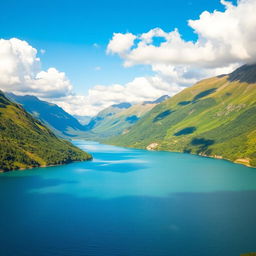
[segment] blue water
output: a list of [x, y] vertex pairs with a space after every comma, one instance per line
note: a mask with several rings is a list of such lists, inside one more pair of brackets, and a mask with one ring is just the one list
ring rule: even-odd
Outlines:
[[142, 150], [127, 149], [83, 141], [73, 142], [83, 149], [92, 153], [95, 159], [90, 162], [79, 162], [61, 166], [5, 173], [0, 175], [0, 256], [7, 256], [106, 256], [139, 256], [143, 255], [156, 256], [235, 256], [248, 252], [256, 251], [256, 169], [250, 168], [224, 161], [183, 154], [164, 152], [150, 152]]

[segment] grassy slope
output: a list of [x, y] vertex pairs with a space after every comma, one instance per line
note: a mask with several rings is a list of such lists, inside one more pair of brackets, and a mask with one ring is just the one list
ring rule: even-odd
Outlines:
[[68, 163], [74, 161], [86, 160], [91, 158], [90, 155], [74, 146], [67, 141], [58, 138], [46, 127], [42, 123], [38, 121], [29, 114], [20, 106], [7, 99], [0, 90], [0, 170], [6, 171], [15, 169], [61, 164]]
[[120, 108], [111, 106], [99, 112], [98, 115], [91, 119], [90, 123], [87, 126], [87, 132], [82, 132], [71, 130], [73, 131], [67, 131], [71, 134], [77, 135], [80, 138], [91, 140], [102, 141], [107, 138], [121, 134], [125, 133], [144, 115], [149, 111], [157, 104], [152, 103], [150, 104], [137, 104], [132, 106], [128, 108]]
[[237, 81], [229, 81], [229, 76], [222, 76], [201, 81], [195, 85], [184, 90], [170, 99], [158, 105], [148, 113], [136, 124], [131, 129], [129, 133], [120, 136], [114, 137], [106, 142], [117, 145], [145, 148], [152, 143], [159, 143], [156, 149], [181, 152], [186, 152], [211, 156], [220, 156], [227, 159], [249, 165], [256, 166], [256, 84]]
[[140, 118], [147, 112], [151, 110], [156, 104], [137, 104], [127, 109], [123, 109], [122, 111], [119, 111], [112, 115], [107, 117], [106, 116], [104, 120], [102, 120], [101, 124], [94, 128], [92, 131], [100, 136], [108, 137], [111, 136], [121, 134], [132, 126], [134, 125], [131, 118], [128, 122], [127, 118], [131, 117], [130, 118], [134, 117], [139, 119]]

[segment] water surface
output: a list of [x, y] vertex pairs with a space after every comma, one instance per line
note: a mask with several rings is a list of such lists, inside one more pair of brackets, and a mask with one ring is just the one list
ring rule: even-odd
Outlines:
[[153, 152], [109, 146], [91, 142], [77, 141], [76, 145], [93, 154], [94, 160], [90, 162], [78, 162], [67, 165], [6, 173], [0, 175], [0, 255], [35, 256], [72, 255], [76, 256], [135, 255], [212, 256], [233, 256], [256, 250], [256, 169], [250, 168], [225, 161], [200, 157], [191, 155], [166, 152]]

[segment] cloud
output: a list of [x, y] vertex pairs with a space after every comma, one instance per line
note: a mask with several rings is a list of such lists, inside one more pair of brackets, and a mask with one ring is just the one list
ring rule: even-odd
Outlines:
[[70, 95], [72, 94], [72, 90], [73, 88], [70, 82], [66, 76], [64, 72], [60, 72], [56, 69], [54, 68], [50, 68], [46, 71], [41, 71], [36, 75], [34, 79], [28, 80], [27, 83], [29, 86], [29, 92], [32, 93], [37, 96], [42, 97], [46, 97], [57, 98], [65, 96]]
[[[124, 66], [128, 67], [139, 64], [150, 65], [154, 75], [150, 77], [139, 77], [124, 85], [100, 86], [96, 86], [89, 91], [89, 97], [99, 99], [103, 106], [112, 103], [126, 101], [137, 102], [167, 94], [172, 95], [204, 78], [229, 73], [244, 63], [252, 63], [256, 61], [256, 17], [255, 13], [256, 7], [256, 0], [239, 0], [236, 5], [222, 0], [225, 10], [212, 12], [204, 11], [197, 20], [188, 20], [188, 26], [196, 33], [198, 37], [196, 41], [185, 41], [177, 29], [170, 32], [166, 32], [160, 28], [154, 28], [147, 32], [140, 35], [135, 35], [131, 33], [114, 33], [107, 47], [107, 53], [116, 54], [120, 56], [124, 61]], [[156, 44], [156, 38], [161, 38], [160, 43]], [[95, 104], [90, 100], [97, 110], [97, 101]]]
[[[37, 50], [24, 41], [18, 39], [0, 40], [0, 88], [5, 91], [9, 91], [20, 94], [31, 94], [59, 105], [71, 114], [86, 115], [93, 115], [104, 108], [114, 104], [126, 101], [135, 103], [147, 100], [152, 100], [165, 94], [172, 95], [204, 78], [230, 72], [243, 63], [256, 63], [256, 17], [254, 13], [256, 9], [256, 0], [240, 0], [236, 5], [222, 0], [221, 2], [225, 7], [225, 11], [203, 12], [197, 20], [188, 20], [188, 26], [195, 32], [198, 37], [196, 41], [185, 41], [177, 29], [167, 32], [159, 28], [154, 28], [147, 32], [140, 35], [135, 35], [131, 33], [114, 33], [106, 49], [107, 54], [117, 54], [123, 59], [125, 67], [141, 64], [150, 66], [153, 72], [152, 76], [135, 78], [126, 84], [97, 85], [88, 90], [87, 95], [76, 95], [71, 83], [64, 73], [52, 67], [47, 70], [42, 70], [40, 60], [37, 56]], [[156, 44], [156, 38], [161, 40]], [[99, 46], [95, 43], [94, 48]]]
[[[146, 65], [150, 65], [152, 70], [156, 74], [150, 79], [146, 79], [147, 83], [141, 81], [139, 86], [132, 88], [138, 92], [145, 90], [144, 95], [147, 95], [147, 87], [150, 93], [153, 86], [156, 91], [163, 93], [165, 90], [159, 90], [159, 84], [163, 85], [167, 85], [165, 93], [170, 95], [184, 88], [192, 85], [203, 78], [229, 73], [239, 66], [245, 63], [252, 63], [256, 62], [256, 17], [255, 13], [256, 7], [256, 0], [239, 0], [235, 6], [230, 2], [220, 0], [226, 9], [222, 12], [216, 10], [213, 12], [204, 11], [197, 20], [189, 20], [188, 25], [194, 32], [197, 36], [197, 41], [188, 41], [184, 40], [177, 28], [170, 32], [166, 32], [160, 28], [155, 28], [141, 35], [114, 33], [107, 47], [107, 52], [119, 55], [124, 61], [124, 66], [128, 67], [140, 64]], [[161, 39], [160, 42], [156, 43], [156, 38]], [[130, 85], [126, 85], [126, 92]], [[132, 98], [130, 94], [126, 96]], [[152, 81], [158, 81], [157, 84]]]
[[40, 69], [40, 60], [37, 56], [37, 50], [30, 46], [27, 42], [14, 38], [8, 40], [0, 39], [0, 84], [1, 88], [6, 88], [15, 89], [19, 85], [24, 84], [26, 79], [29, 79], [34, 76]]
[[[225, 7], [225, 12], [215, 11], [212, 13], [204, 11], [197, 20], [189, 20], [188, 24], [198, 36], [197, 42], [187, 41], [183, 40], [177, 28], [170, 32], [164, 32], [161, 28], [156, 28], [139, 36], [129, 34], [130, 42], [125, 52], [113, 46], [118, 44], [122, 35], [126, 37], [127, 34], [115, 34], [109, 44], [108, 48], [110, 48], [112, 53], [119, 54], [124, 60], [124, 66], [130, 66], [138, 64], [156, 65], [154, 64], [181, 65], [192, 65], [201, 68], [215, 68], [224, 67], [236, 63], [250, 63], [256, 61], [256, 17], [255, 13], [256, 5], [256, 0], [239, 0], [236, 6], [231, 3], [222, 0], [221, 2]], [[158, 46], [154, 45], [153, 38], [160, 37], [165, 40]], [[138, 41], [137, 45], [131, 44], [136, 38]]]
[[72, 85], [63, 72], [59, 72], [56, 68], [50, 68], [46, 71], [42, 71], [40, 60], [37, 56], [37, 50], [31, 46], [25, 41], [20, 40], [16, 38], [13, 38], [9, 40], [0, 39], [0, 88], [4, 91], [9, 91], [21, 95], [30, 94], [44, 98], [54, 98], [66, 96], [72, 93]]
[[111, 39], [107, 47], [107, 53], [116, 53], [122, 56], [125, 52], [129, 51], [133, 44], [136, 37], [136, 36], [130, 33], [123, 34], [121, 33], [114, 33], [113, 36], [112, 41]]
[[152, 70], [157, 73], [157, 75], [167, 82], [176, 86], [184, 87], [188, 87], [191, 86], [200, 80], [204, 79], [204, 78], [216, 76], [222, 74], [227, 74], [231, 72], [236, 69], [239, 65], [240, 64], [234, 63], [236, 64], [231, 64], [224, 67], [216, 68], [199, 68], [195, 66], [191, 65], [183, 65], [153, 64], [152, 66]]
[[[116, 103], [127, 101], [135, 103], [147, 100], [151, 100], [166, 94], [171, 94], [178, 91], [179, 87], [172, 87], [159, 76], [145, 77], [137, 77], [132, 81], [123, 85], [119, 84], [115, 84], [107, 86], [103, 85], [97, 85], [91, 88], [86, 95], [77, 95], [75, 94], [71, 83], [64, 72], [61, 72], [52, 67], [47, 70], [42, 70], [40, 58], [37, 57], [37, 50], [26, 42], [15, 38], [8, 40], [0, 40], [0, 88], [4, 91], [8, 91], [20, 95], [34, 95], [42, 99], [56, 104], [62, 107], [68, 112], [72, 114], [85, 115], [94, 115], [104, 108]], [[100, 70], [100, 67], [96, 67], [96, 70]]]
[[153, 99], [167, 93], [172, 93], [172, 94], [176, 92], [176, 90], [170, 91], [170, 85], [157, 76], [153, 76], [151, 77], [137, 77], [132, 81], [124, 85], [114, 84], [109, 86], [99, 85], [95, 86], [89, 90], [88, 96], [92, 102], [94, 99], [96, 103], [101, 102], [109, 104], [113, 104], [117, 102], [121, 102], [128, 101], [134, 103], [140, 102], [146, 100]]
[[175, 94], [183, 88], [178, 86], [168, 83], [163, 80], [158, 76], [153, 76], [151, 77], [137, 77], [132, 81], [128, 83], [123, 85], [119, 84], [107, 85], [97, 85], [91, 88], [86, 96], [70, 95], [69, 96], [52, 101], [53, 102], [64, 108], [67, 112], [79, 115], [88, 115], [90, 116], [95, 115], [101, 110], [114, 104], [123, 102], [138, 103], [148, 100], [153, 100], [161, 96], [166, 94], [171, 95]]

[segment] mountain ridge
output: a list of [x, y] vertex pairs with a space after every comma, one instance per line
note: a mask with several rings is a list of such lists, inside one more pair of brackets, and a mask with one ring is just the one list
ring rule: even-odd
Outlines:
[[96, 116], [92, 118], [88, 125], [86, 126], [89, 133], [87, 136], [89, 138], [93, 138], [100, 141], [105, 138], [120, 134], [125, 133], [145, 115], [149, 111], [155, 106], [166, 99], [170, 96], [164, 95], [153, 101], [143, 102], [135, 104], [131, 104], [126, 102], [112, 105], [106, 108], [99, 112]]
[[41, 121], [54, 131], [57, 135], [62, 136], [73, 136], [70, 132], [71, 129], [75, 130], [79, 130], [81, 131], [85, 130], [85, 126], [79, 123], [79, 121], [74, 117], [55, 104], [45, 101], [41, 100], [35, 96], [29, 95], [20, 96], [12, 93], [4, 93], [8, 98], [17, 103], [22, 105], [24, 109], [34, 116], [36, 118]]

